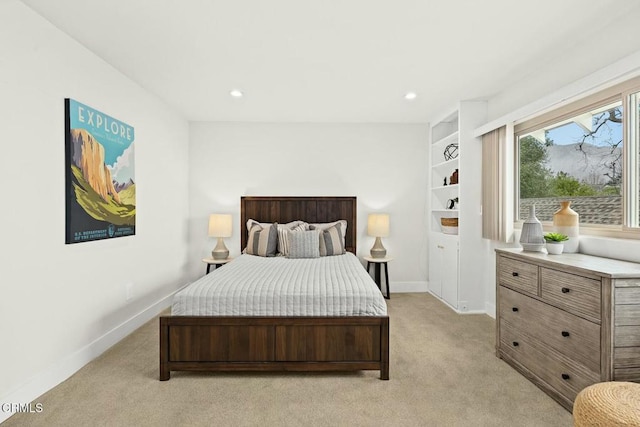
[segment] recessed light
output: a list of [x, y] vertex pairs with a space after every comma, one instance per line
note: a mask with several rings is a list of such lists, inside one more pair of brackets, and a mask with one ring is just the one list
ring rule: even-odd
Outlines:
[[407, 100], [414, 100], [417, 96], [418, 95], [414, 92], [409, 92], [405, 94], [404, 97]]
[[231, 96], [236, 98], [240, 98], [243, 97], [243, 92], [239, 90], [231, 90], [230, 93]]

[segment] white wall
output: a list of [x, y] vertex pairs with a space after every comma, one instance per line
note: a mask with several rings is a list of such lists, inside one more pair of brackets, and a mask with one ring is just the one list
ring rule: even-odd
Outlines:
[[392, 292], [401, 290], [426, 291], [427, 265], [425, 220], [428, 125], [358, 124], [271, 124], [249, 123], [203, 123], [190, 123], [190, 242], [190, 274], [193, 279], [202, 275], [205, 267], [199, 260], [209, 254], [216, 242], [207, 236], [207, 216], [212, 213], [229, 213], [233, 215], [234, 237], [225, 240], [233, 257], [240, 253], [239, 216], [240, 197], [244, 195], [257, 196], [285, 195], [298, 196], [358, 196], [358, 226], [357, 245], [358, 255], [367, 255], [374, 239], [366, 235], [367, 214], [371, 212], [386, 212], [390, 214], [391, 232], [383, 241], [389, 256], [396, 258], [389, 266]]
[[[614, 11], [611, 16], [602, 16], [600, 22], [594, 22], [590, 27], [591, 35], [586, 39], [575, 41], [575, 46], [571, 46], [569, 40], [562, 41], [568, 48], [557, 56], [547, 58], [532, 69], [528, 78], [509, 87], [505, 87], [501, 92], [490, 99], [488, 111], [489, 120], [510, 113], [525, 105], [536, 102], [549, 95], [558, 95], [566, 89], [570, 89], [555, 101], [561, 101], [564, 96], [572, 96], [599, 84], [606, 83], [607, 80], [628, 72], [624, 68], [637, 60], [633, 52], [639, 48], [638, 39], [637, 16], [631, 13], [613, 18]], [[590, 80], [589, 87], [580, 87], [574, 83], [586, 78]], [[522, 46], [522, 55], [528, 55], [528, 46]], [[584, 45], [588, 45], [590, 54], [585, 55]], [[616, 25], [608, 25], [614, 18]], [[617, 4], [621, 7], [626, 7], [621, 3]]]
[[[188, 195], [188, 123], [134, 83], [16, 0], [0, 1], [0, 116], [2, 135], [2, 162], [0, 174], [2, 184], [0, 282], [0, 402], [26, 403], [74, 372], [132, 328], [121, 325], [135, 316], [138, 322], [145, 320], [139, 315], [176, 289], [186, 278]], [[136, 140], [137, 223], [135, 236], [65, 246], [65, 173], [64, 100], [68, 96], [131, 124], [135, 128]], [[126, 301], [126, 283], [133, 283], [133, 299]]]

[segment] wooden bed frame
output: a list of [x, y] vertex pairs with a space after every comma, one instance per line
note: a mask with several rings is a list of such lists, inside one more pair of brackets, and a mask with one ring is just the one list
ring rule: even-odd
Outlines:
[[[160, 381], [170, 380], [170, 371], [335, 371], [380, 370], [380, 379], [389, 380], [389, 317], [352, 316], [344, 317], [228, 317], [206, 316], [160, 316]], [[339, 219], [347, 219], [346, 250], [356, 254], [357, 216], [356, 197], [241, 197], [241, 247], [245, 248], [247, 237], [246, 223], [249, 218], [262, 222], [274, 222], [285, 223], [299, 219], [312, 223], [332, 222]]]

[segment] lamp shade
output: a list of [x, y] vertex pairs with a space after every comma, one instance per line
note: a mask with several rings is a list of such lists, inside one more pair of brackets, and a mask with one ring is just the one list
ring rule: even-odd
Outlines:
[[232, 237], [232, 215], [228, 214], [211, 214], [209, 218], [208, 235], [211, 237]]
[[369, 214], [368, 219], [368, 235], [375, 237], [387, 237], [389, 234], [389, 214]]

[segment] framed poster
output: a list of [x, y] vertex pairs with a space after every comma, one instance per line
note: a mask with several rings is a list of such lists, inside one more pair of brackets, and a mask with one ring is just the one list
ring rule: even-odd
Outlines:
[[67, 244], [135, 235], [136, 197], [134, 151], [134, 127], [72, 99], [65, 99], [66, 197], [66, 240]]

